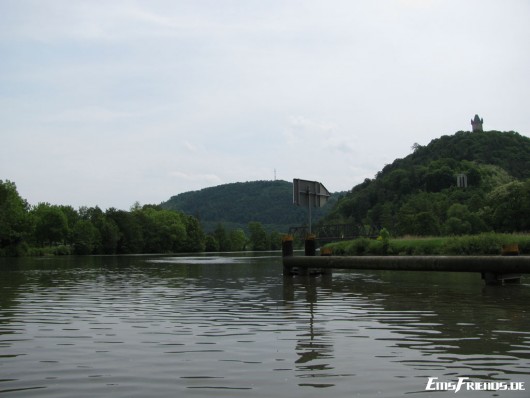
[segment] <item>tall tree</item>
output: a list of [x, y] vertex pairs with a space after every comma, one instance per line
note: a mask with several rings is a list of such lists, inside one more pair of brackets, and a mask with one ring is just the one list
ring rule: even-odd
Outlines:
[[224, 227], [221, 223], [219, 223], [216, 228], [213, 234], [213, 235], [218, 243], [218, 250], [224, 252], [232, 250], [230, 240]]
[[51, 244], [64, 243], [68, 236], [69, 230], [67, 217], [59, 206], [51, 205], [47, 203], [41, 203], [35, 207], [32, 212], [35, 219], [35, 234], [34, 234], [36, 241], [42, 244]]
[[13, 182], [0, 180], [0, 254], [15, 255], [23, 254], [22, 244], [32, 231], [32, 220], [28, 212], [29, 206], [27, 202], [19, 196], [16, 186]]
[[73, 229], [72, 234], [73, 235], [72, 239], [75, 253], [81, 255], [86, 255], [91, 254], [95, 252], [97, 247], [100, 245], [101, 239], [98, 229], [88, 220], [81, 220], [76, 223]]
[[191, 216], [184, 216], [187, 236], [184, 243], [183, 251], [190, 252], [199, 252], [204, 251], [205, 243], [205, 237], [199, 222], [195, 217]]
[[141, 253], [143, 250], [143, 238], [140, 226], [134, 216], [129, 212], [112, 208], [111, 208], [106, 211], [107, 217], [115, 223], [120, 232], [119, 239], [117, 243], [117, 253], [123, 254], [134, 253]]
[[252, 249], [256, 251], [269, 250], [270, 246], [268, 239], [267, 234], [260, 222], [250, 222], [248, 226], [250, 234], [250, 242]]
[[244, 251], [246, 248], [247, 238], [244, 231], [241, 229], [235, 229], [231, 231], [230, 231], [229, 235], [230, 245], [230, 250], [235, 251]]
[[530, 179], [523, 181], [514, 181], [499, 187], [490, 193], [489, 198], [489, 203], [492, 209], [493, 217], [493, 223], [496, 230], [504, 232], [525, 231], [530, 230]]

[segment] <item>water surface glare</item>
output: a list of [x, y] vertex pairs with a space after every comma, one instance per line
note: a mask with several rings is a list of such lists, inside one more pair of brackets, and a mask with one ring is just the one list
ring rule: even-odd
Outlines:
[[109, 256], [17, 259], [0, 259], [0, 395], [12, 397], [213, 397], [393, 397], [418, 394], [422, 397], [456, 396], [454, 391], [425, 391], [430, 376], [448, 382], [467, 376], [469, 381], [524, 382], [527, 391], [458, 391], [460, 397], [528, 397], [530, 389], [530, 286], [528, 278], [519, 286], [484, 287], [479, 275], [377, 271], [336, 271], [332, 277], [283, 278], [281, 260], [278, 253], [189, 256]]

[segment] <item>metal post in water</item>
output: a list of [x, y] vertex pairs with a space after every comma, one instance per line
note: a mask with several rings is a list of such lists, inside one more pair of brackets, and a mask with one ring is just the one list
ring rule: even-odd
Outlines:
[[289, 256], [293, 256], [293, 237], [290, 235], [285, 235], [282, 239], [282, 256], [284, 257]]
[[311, 204], [311, 194], [309, 186], [307, 186], [306, 189], [306, 194], [308, 198], [308, 219], [309, 233], [311, 236], [312, 230], [312, 223]]
[[314, 235], [311, 234], [306, 237], [305, 242], [305, 256], [315, 256], [316, 254], [316, 239]]
[[[292, 257], [293, 255], [293, 239], [292, 235], [285, 235], [282, 239], [282, 254], [283, 258], [288, 257]], [[284, 264], [283, 267], [283, 275], [286, 276], [292, 276], [293, 274], [293, 267], [288, 266]]]

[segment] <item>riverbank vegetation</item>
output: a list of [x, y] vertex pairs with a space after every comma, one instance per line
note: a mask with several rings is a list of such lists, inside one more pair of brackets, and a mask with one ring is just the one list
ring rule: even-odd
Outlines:
[[128, 211], [111, 208], [104, 211], [97, 207], [82, 207], [77, 210], [70, 206], [52, 205], [44, 202], [32, 207], [18, 193], [14, 182], [0, 180], [0, 256], [48, 255], [127, 254], [152, 253], [175, 253], [215, 251], [266, 250], [280, 248], [280, 236], [276, 233], [267, 233], [259, 222], [253, 222], [248, 224], [248, 234], [241, 229], [227, 231], [221, 223], [211, 234], [205, 234], [198, 219], [182, 212], [163, 209], [159, 206], [136, 204]]
[[520, 254], [530, 255], [530, 234], [481, 233], [483, 234], [443, 237], [417, 237], [393, 238], [382, 236], [375, 240], [364, 238], [328, 244], [324, 247], [331, 249], [333, 255], [346, 255], [350, 256], [371, 255], [497, 255], [501, 254], [503, 245], [518, 245]]

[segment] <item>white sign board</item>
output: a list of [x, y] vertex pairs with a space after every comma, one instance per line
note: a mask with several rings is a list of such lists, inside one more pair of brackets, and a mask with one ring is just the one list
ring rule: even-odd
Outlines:
[[297, 179], [293, 179], [293, 202], [295, 205], [307, 207], [322, 207], [327, 201], [330, 196], [329, 192], [320, 182]]

